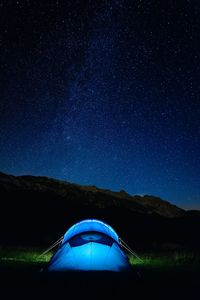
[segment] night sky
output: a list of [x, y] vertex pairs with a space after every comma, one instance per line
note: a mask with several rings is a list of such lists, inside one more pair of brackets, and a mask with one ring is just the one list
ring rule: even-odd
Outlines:
[[123, 189], [129, 193], [142, 195], [147, 194], [156, 195], [177, 205], [186, 208], [200, 208], [200, 17], [200, 1], [184, 0], [153, 1], [143, 0], [117, 1], [93, 0], [53, 0], [44, 1], [28, 0], [0, 0], [0, 171], [17, 175], [27, 174], [48, 176], [86, 185], [93, 185], [118, 191]]

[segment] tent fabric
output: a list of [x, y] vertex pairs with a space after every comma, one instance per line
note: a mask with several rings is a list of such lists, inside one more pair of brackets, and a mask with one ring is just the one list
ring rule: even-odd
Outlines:
[[52, 258], [48, 267], [48, 271], [90, 271], [117, 271], [128, 270], [130, 267], [128, 260], [119, 243], [119, 238], [116, 232], [108, 225], [98, 220], [91, 219], [82, 221], [72, 226], [66, 233], [58, 250]]
[[63, 244], [74, 236], [84, 232], [97, 232], [102, 233], [110, 237], [116, 241], [118, 244], [119, 242], [119, 238], [117, 234], [112, 227], [101, 221], [94, 219], [88, 219], [77, 223], [70, 228], [65, 234], [63, 240]]

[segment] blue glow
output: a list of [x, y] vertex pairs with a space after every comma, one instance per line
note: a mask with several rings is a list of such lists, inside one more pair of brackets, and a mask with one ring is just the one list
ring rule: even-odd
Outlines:
[[90, 242], [83, 245], [76, 247], [70, 247], [69, 243], [65, 244], [64, 246], [60, 248], [54, 257], [48, 269], [50, 271], [65, 271], [69, 270], [84, 271], [94, 270], [99, 271], [97, 270], [106, 271], [117, 271], [128, 270], [129, 266], [127, 258], [118, 245], [115, 242], [111, 247], [109, 246], [94, 242]]
[[[126, 256], [118, 243], [118, 236], [112, 228], [106, 224], [97, 220], [86, 220], [76, 224], [69, 229], [65, 235], [64, 240], [60, 247], [51, 260], [48, 269], [50, 271], [112, 271], [119, 271], [128, 270], [130, 267], [128, 260]], [[91, 231], [91, 229], [96, 231], [93, 234]], [[87, 232], [91, 232], [88, 235]], [[76, 241], [74, 244], [74, 239]]]
[[63, 243], [70, 239], [76, 235], [77, 235], [84, 232], [97, 232], [102, 233], [107, 235], [113, 239], [118, 243], [119, 242], [119, 238], [117, 234], [110, 226], [106, 224], [101, 221], [94, 219], [87, 219], [89, 220], [84, 220], [74, 225], [66, 232], [64, 236]]

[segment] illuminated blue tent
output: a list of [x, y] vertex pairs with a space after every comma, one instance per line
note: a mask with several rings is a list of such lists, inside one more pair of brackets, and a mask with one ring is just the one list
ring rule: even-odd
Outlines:
[[72, 226], [65, 234], [57, 252], [55, 253], [50, 262], [48, 268], [49, 271], [87, 271], [91, 270], [96, 271], [122, 271], [129, 270], [130, 266], [127, 257], [123, 251], [120, 242], [120, 240], [116, 232], [108, 225], [101, 221], [93, 219], [89, 219], [80, 222]]

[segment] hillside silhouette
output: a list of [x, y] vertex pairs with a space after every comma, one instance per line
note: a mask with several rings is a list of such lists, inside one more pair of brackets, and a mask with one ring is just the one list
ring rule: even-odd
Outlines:
[[172, 204], [157, 197], [147, 195], [143, 196], [132, 196], [124, 191], [116, 192], [108, 190], [100, 189], [94, 186], [84, 186], [46, 177], [26, 176], [14, 176], [0, 173], [1, 216], [1, 243], [4, 245], [47, 245], [59, 237], [74, 223], [86, 218], [95, 218], [100, 219], [110, 224], [119, 234], [124, 239], [135, 249], [171, 249], [178, 248], [195, 249], [200, 248], [200, 243], [196, 234], [200, 226], [200, 215], [198, 211], [186, 211]]

